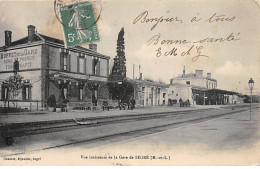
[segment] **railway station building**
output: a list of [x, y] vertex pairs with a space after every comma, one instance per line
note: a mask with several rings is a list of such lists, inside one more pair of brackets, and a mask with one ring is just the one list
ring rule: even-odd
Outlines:
[[155, 81], [142, 79], [142, 74], [141, 74], [139, 79], [136, 79], [132, 80], [136, 89], [135, 92], [135, 98], [137, 107], [156, 106], [163, 106], [168, 105], [168, 91], [169, 85], [167, 84], [156, 82]]
[[[110, 57], [97, 52], [97, 44], [89, 44], [89, 49], [78, 46], [70, 48], [65, 48], [63, 41], [58, 39], [43, 35], [36, 32], [35, 26], [29, 24], [28, 29], [28, 35], [25, 37], [16, 41], [12, 41], [12, 31], [5, 31], [5, 45], [0, 48], [0, 80], [1, 84], [0, 89], [1, 94], [0, 103], [1, 106], [7, 106], [7, 105], [31, 109], [32, 110], [42, 110], [48, 107], [47, 103], [50, 98], [55, 99], [57, 104], [61, 104], [64, 100], [67, 101], [68, 107], [78, 107], [76, 106], [86, 107], [91, 106], [91, 103], [95, 100], [102, 101], [102, 99], [108, 99], [109, 95], [106, 82], [109, 74], [109, 61]], [[13, 88], [17, 88], [16, 92], [11, 91], [9, 86], [15, 84]], [[14, 69], [14, 62], [18, 62], [18, 70]]]
[[168, 92], [169, 100], [169, 102], [175, 102], [180, 100], [180, 98], [184, 101], [189, 100], [192, 105], [211, 105], [216, 104], [214, 105], [225, 104], [231, 104], [235, 103], [242, 102], [243, 99], [240, 97], [239, 93], [220, 89], [217, 89], [217, 80], [211, 77], [211, 73], [207, 73], [206, 77], [203, 74], [203, 70], [196, 70], [195, 73], [190, 73], [186, 74], [185, 72], [185, 68], [184, 66], [183, 73], [184, 74], [177, 75], [179, 76], [171, 79], [170, 80], [170, 84]]

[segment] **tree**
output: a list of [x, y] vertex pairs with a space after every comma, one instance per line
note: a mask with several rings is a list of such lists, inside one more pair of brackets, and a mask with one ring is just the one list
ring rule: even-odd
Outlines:
[[124, 34], [124, 28], [122, 28], [119, 33], [118, 35], [117, 46], [117, 54], [114, 59], [114, 65], [113, 65], [111, 74], [109, 78], [111, 79], [109, 80], [124, 80], [126, 77], [126, 64], [125, 66], [126, 61], [125, 54], [124, 49], [125, 51]]
[[8, 87], [8, 91], [11, 93], [10, 96], [12, 100], [19, 99], [17, 98], [19, 93], [18, 92], [21, 88], [22, 90], [22, 83], [23, 77], [16, 73], [12, 76], [11, 75], [7, 81]]
[[134, 89], [134, 88], [132, 84], [126, 80], [126, 65], [125, 51], [124, 32], [124, 28], [122, 28], [119, 33], [118, 35], [117, 46], [117, 51], [116, 49], [117, 54], [114, 59], [114, 63], [112, 69], [112, 71], [109, 77], [108, 81], [108, 85], [109, 91], [112, 97], [112, 99], [120, 100], [123, 102], [128, 102], [130, 99], [132, 93], [133, 95]]

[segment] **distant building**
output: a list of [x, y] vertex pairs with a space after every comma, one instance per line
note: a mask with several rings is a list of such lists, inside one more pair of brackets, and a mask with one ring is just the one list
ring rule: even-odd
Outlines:
[[[0, 77], [1, 85], [0, 89], [1, 94], [0, 103], [4, 107], [7, 101], [16, 106], [29, 108], [47, 108], [47, 99], [54, 96], [58, 104], [64, 100], [68, 101], [68, 106], [71, 107], [79, 106], [86, 107], [96, 100], [107, 99], [109, 95], [107, 91], [106, 84], [108, 77], [109, 61], [110, 57], [97, 52], [97, 44], [90, 44], [88, 49], [78, 46], [71, 48], [65, 49], [63, 41], [37, 33], [35, 27], [29, 24], [28, 29], [28, 36], [13, 42], [12, 41], [12, 31], [5, 31], [5, 46], [0, 48]], [[8, 79], [14, 75], [14, 70], [13, 65], [15, 58], [19, 63], [19, 69], [17, 72], [23, 79], [19, 82], [22, 86], [16, 94], [12, 93], [8, 89], [9, 84]]]
[[196, 70], [195, 73], [193, 73], [185, 74], [185, 66], [182, 74], [177, 77], [170, 79], [170, 83], [171, 85], [176, 84], [183, 84], [195, 86], [202, 87], [209, 89], [213, 89], [217, 88], [217, 80], [212, 78], [211, 75], [211, 73], [207, 73], [207, 76], [203, 76], [203, 70]]
[[132, 96], [135, 96], [133, 97], [136, 101], [136, 106], [138, 107], [155, 106], [159, 106], [168, 105], [168, 89], [169, 85], [167, 84], [156, 82], [155, 81], [142, 79], [142, 73], [140, 73], [140, 75], [139, 79], [131, 79], [127, 78], [127, 82], [128, 80], [132, 85], [134, 88], [134, 92]]
[[141, 80], [135, 80], [138, 84], [139, 88], [138, 99], [138, 105], [142, 107], [145, 106], [159, 106], [168, 105], [168, 85], [156, 82], [145, 80]]
[[174, 83], [176, 84], [171, 84], [169, 85], [168, 94], [168, 98], [171, 100], [175, 101], [175, 103], [181, 99], [184, 101], [186, 101], [188, 98], [190, 102], [191, 100], [192, 102], [193, 97], [192, 99], [192, 86], [184, 84], [178, 83]]
[[186, 74], [185, 72], [185, 68], [184, 66], [183, 73], [177, 77], [170, 79], [170, 84], [168, 92], [169, 102], [175, 102], [180, 100], [181, 99], [184, 101], [189, 100], [191, 104], [207, 105], [218, 104], [226, 104], [237, 103], [238, 101], [238, 93], [230, 91], [225, 90], [217, 89], [217, 80], [211, 77], [211, 73], [207, 73], [207, 77], [203, 75], [203, 70], [196, 70], [195, 73], [190, 73]]

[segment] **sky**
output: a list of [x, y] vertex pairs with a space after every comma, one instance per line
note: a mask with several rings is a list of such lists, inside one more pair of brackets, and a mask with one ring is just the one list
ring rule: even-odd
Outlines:
[[[218, 79], [218, 88], [228, 90], [236, 91], [248, 94], [248, 79], [253, 78], [255, 82], [255, 91], [259, 91], [260, 77], [260, 12], [259, 3], [253, 0], [155, 0], [99, 0], [95, 5], [97, 11], [101, 11], [101, 16], [97, 23], [98, 28], [101, 40], [96, 43], [98, 52], [111, 57], [110, 62], [110, 67], [112, 67], [113, 59], [116, 55], [116, 43], [118, 34], [121, 28], [124, 27], [125, 33], [125, 48], [127, 72], [127, 76], [133, 78], [133, 64], [135, 64], [135, 77], [139, 77], [139, 64], [141, 66], [142, 77], [169, 83], [170, 79], [181, 74], [185, 65], [186, 73], [194, 73], [196, 69], [202, 69], [205, 76], [208, 72], [212, 73], [212, 78]], [[12, 41], [17, 40], [27, 35], [27, 25], [32, 25], [36, 26], [37, 32], [52, 37], [63, 39], [63, 34], [60, 22], [56, 19], [54, 8], [54, 1], [50, 0], [42, 1], [0, 1], [0, 46], [4, 45], [4, 30], [12, 30]], [[197, 42], [206, 38], [220, 38], [224, 39], [232, 34], [236, 40], [225, 41], [221, 42]], [[161, 44], [163, 40], [185, 40], [191, 42], [184, 44]], [[152, 28], [157, 22], [151, 22], [151, 18], [173, 18], [172, 22], [163, 21], [158, 23], [153, 30]], [[146, 11], [148, 13], [146, 17], [149, 21], [142, 23], [143, 17], [137, 22], [136, 18]], [[160, 38], [156, 46], [154, 43], [148, 44], [150, 39], [160, 34]], [[176, 55], [163, 56], [164, 52], [169, 52], [173, 49], [177, 49]], [[194, 63], [191, 59], [200, 53], [206, 56], [200, 56]], [[158, 48], [161, 48], [162, 56], [158, 57], [156, 56]], [[193, 46], [189, 55], [182, 56], [182, 53], [186, 52]], [[216, 21], [216, 15], [225, 21]], [[197, 22], [191, 22], [192, 17], [196, 17]], [[80, 45], [88, 48], [88, 44]], [[177, 16], [178, 21], [174, 20]], [[209, 21], [210, 17], [214, 17]]]

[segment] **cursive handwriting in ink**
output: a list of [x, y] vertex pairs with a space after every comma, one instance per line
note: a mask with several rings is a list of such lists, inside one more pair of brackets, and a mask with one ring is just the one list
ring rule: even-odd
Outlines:
[[186, 52], [182, 52], [181, 55], [182, 56], [191, 55], [191, 51], [192, 51], [194, 47], [195, 51], [196, 49], [197, 55], [193, 56], [192, 59], [193, 62], [197, 61], [199, 57], [205, 57], [209, 58], [209, 56], [202, 54], [200, 53], [203, 51], [201, 51], [203, 48], [203, 46], [196, 46], [195, 49], [193, 44]]
[[182, 51], [181, 56], [190, 55], [191, 50], [193, 49], [194, 45], [193, 45], [187, 50], [189, 51], [183, 52]]
[[219, 42], [223, 42], [227, 41], [225, 42], [233, 41], [242, 40], [238, 37], [236, 37], [240, 35], [240, 33], [236, 33], [238, 34], [236, 35], [235, 36], [233, 32], [230, 34], [225, 38], [210, 38], [208, 37], [198, 41], [194, 41], [193, 43], [212, 43]]
[[200, 47], [196, 46], [196, 50], [198, 55], [194, 56], [192, 59], [193, 62], [197, 61], [199, 57], [205, 57], [209, 58], [210, 57], [206, 55], [202, 55], [201, 52], [202, 48], [203, 50], [203, 46], [198, 46]]
[[165, 51], [167, 52], [162, 53], [162, 50], [160, 46], [156, 51], [156, 57], [167, 56], [172, 56], [170, 55], [177, 56], [177, 48], [173, 47], [169, 52]]
[[216, 13], [214, 13], [213, 16], [212, 16], [208, 19], [204, 21], [207, 22], [211, 23], [216, 22], [220, 22], [220, 21], [222, 22], [226, 21], [230, 22], [234, 21], [236, 17], [235, 16], [230, 18], [225, 16], [226, 15], [218, 15], [218, 17]]
[[145, 11], [143, 12], [136, 17], [133, 23], [134, 24], [135, 24], [140, 21], [142, 23], [156, 23], [152, 26], [151, 30], [155, 29], [155, 28], [159, 23], [166, 22], [177, 22], [182, 23], [182, 20], [177, 17], [170, 17], [164, 18], [166, 17], [160, 16], [161, 17], [148, 18], [148, 13], [149, 15], [148, 11]]
[[155, 45], [159, 44], [161, 45], [165, 45], [180, 44], [178, 45], [190, 43], [192, 42], [185, 40], [179, 40], [163, 39], [161, 41], [160, 37], [161, 39], [161, 34], [159, 33], [155, 35], [148, 40], [147, 45], [147, 46], [151, 44]]

